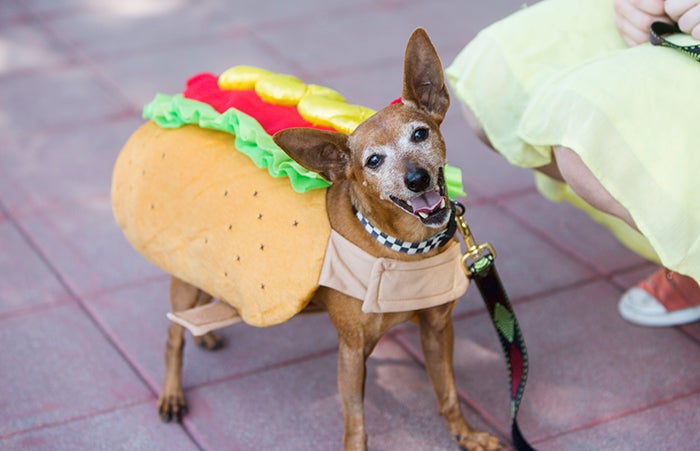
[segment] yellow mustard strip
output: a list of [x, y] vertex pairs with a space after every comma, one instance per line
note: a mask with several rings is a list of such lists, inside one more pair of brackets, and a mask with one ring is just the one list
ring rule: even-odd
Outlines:
[[251, 66], [235, 66], [227, 70], [218, 77], [218, 87], [223, 90], [253, 90], [257, 82], [264, 77], [273, 74], [272, 72], [259, 68]]
[[223, 90], [253, 90], [267, 103], [284, 106], [296, 106], [301, 116], [307, 121], [315, 125], [328, 127], [343, 133], [352, 133], [359, 124], [374, 114], [374, 110], [363, 106], [348, 104], [341, 94], [330, 88], [311, 84], [307, 85], [292, 75], [278, 74], [252, 66], [233, 66], [220, 75], [218, 79], [218, 87]]

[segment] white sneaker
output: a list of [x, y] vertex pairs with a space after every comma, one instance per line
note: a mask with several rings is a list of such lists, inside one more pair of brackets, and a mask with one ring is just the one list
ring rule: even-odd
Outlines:
[[662, 268], [643, 281], [623, 294], [618, 306], [618, 310], [624, 319], [635, 324], [645, 326], [672, 326], [684, 324], [700, 320], [700, 288], [697, 283], [689, 277], [670, 272]]

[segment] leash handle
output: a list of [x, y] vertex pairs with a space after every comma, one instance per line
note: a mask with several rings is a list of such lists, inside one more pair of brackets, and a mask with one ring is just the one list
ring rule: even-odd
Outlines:
[[477, 244], [464, 218], [465, 207], [460, 202], [455, 202], [455, 215], [458, 229], [464, 238], [467, 250], [462, 259], [462, 267], [467, 277], [475, 282], [482, 296], [499, 339], [508, 368], [510, 387], [511, 429], [511, 438], [516, 451], [530, 451], [534, 449], [523, 436], [517, 422], [517, 415], [524, 392], [528, 373], [528, 356], [524, 340], [515, 314], [495, 267], [496, 254], [492, 245], [488, 243]]
[[682, 33], [677, 24], [673, 24], [657, 21], [652, 24], [650, 28], [650, 42], [655, 45], [672, 48], [692, 58], [697, 61], [700, 61], [700, 44], [696, 45], [682, 45], [676, 44], [665, 38], [664, 35]]

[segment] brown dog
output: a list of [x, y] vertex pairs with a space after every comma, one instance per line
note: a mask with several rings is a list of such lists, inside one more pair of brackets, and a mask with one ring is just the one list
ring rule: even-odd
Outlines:
[[[377, 241], [366, 229], [356, 212], [378, 229], [407, 243], [421, 242], [448, 228], [452, 219], [452, 210], [446, 192], [443, 171], [446, 161], [446, 151], [439, 127], [449, 106], [449, 98], [439, 58], [426, 33], [420, 28], [412, 34], [406, 48], [402, 102], [386, 107], [361, 124], [352, 135], [308, 129], [288, 129], [273, 136], [276, 143], [301, 165], [320, 174], [333, 183], [327, 192], [327, 210], [332, 229], [371, 256], [403, 262], [416, 262], [438, 255], [455, 245], [454, 238], [423, 254], [398, 252]], [[344, 447], [348, 450], [366, 449], [367, 437], [364, 424], [363, 399], [366, 360], [381, 337], [391, 327], [414, 318], [419, 319], [421, 339], [428, 373], [436, 394], [440, 412], [448, 422], [450, 432], [461, 447], [471, 450], [493, 450], [501, 448], [498, 440], [489, 434], [475, 431], [466, 422], [461, 411], [453, 374], [453, 330], [451, 315], [455, 303], [454, 299], [436, 306], [389, 313], [364, 313], [361, 300], [322, 285], [311, 299], [311, 306], [326, 310], [338, 331], [339, 343], [338, 383], [344, 418]], [[159, 411], [164, 420], [179, 419], [187, 410], [181, 386], [183, 327], [173, 323], [169, 330], [166, 352], [166, 376], [159, 402]], [[213, 297], [173, 276], [171, 284], [172, 309], [177, 312], [208, 303]], [[220, 341], [210, 333], [196, 339], [204, 348], [215, 349]]]

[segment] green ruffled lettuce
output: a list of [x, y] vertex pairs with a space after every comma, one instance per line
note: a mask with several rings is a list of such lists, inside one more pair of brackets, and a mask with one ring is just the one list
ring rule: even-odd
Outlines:
[[463, 189], [462, 180], [462, 172], [460, 168], [454, 166], [446, 165], [444, 170], [444, 174], [446, 182], [446, 186], [449, 197], [453, 200], [457, 197], [465, 197], [466, 195]]
[[[158, 93], [152, 102], [145, 106], [143, 112], [144, 119], [152, 120], [164, 128], [178, 128], [184, 125], [196, 125], [202, 128], [225, 132], [235, 135], [236, 148], [250, 158], [258, 167], [266, 169], [273, 177], [288, 177], [294, 190], [301, 193], [314, 189], [325, 188], [331, 185], [318, 174], [303, 167], [286, 154], [254, 118], [234, 108], [230, 108], [223, 113], [219, 113], [208, 104], [186, 98], [181, 94], [170, 96]], [[444, 169], [448, 192], [451, 198], [458, 196], [465, 196], [462, 186], [461, 169], [448, 166]]]
[[236, 148], [250, 158], [258, 167], [266, 169], [273, 177], [288, 177], [294, 190], [301, 193], [314, 189], [329, 187], [329, 183], [316, 173], [308, 170], [290, 158], [280, 147], [276, 145], [271, 137], [254, 118], [238, 110], [231, 108], [221, 114], [208, 104], [186, 98], [181, 94], [171, 96], [159, 94], [143, 109], [143, 118], [152, 120], [164, 128], [178, 128], [184, 125], [196, 125], [202, 128], [225, 132], [235, 135]]

